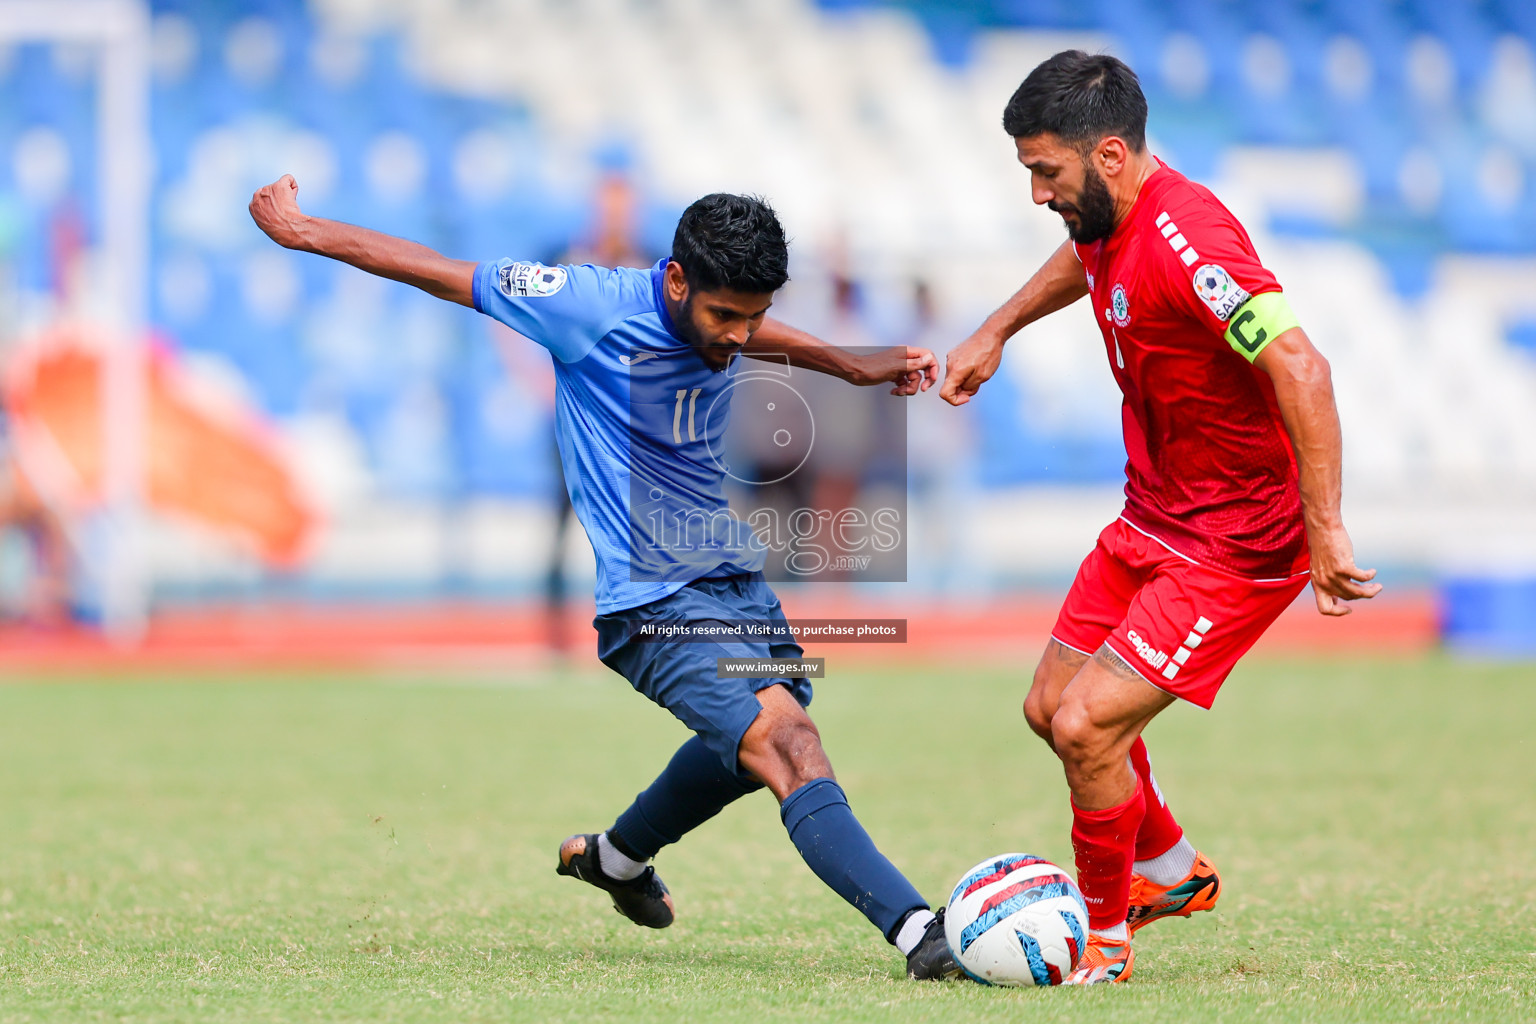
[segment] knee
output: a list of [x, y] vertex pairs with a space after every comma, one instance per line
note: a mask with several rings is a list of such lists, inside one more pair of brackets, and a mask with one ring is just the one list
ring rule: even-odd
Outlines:
[[1052, 743], [1063, 762], [1080, 770], [1090, 771], [1107, 765], [1112, 759], [1113, 736], [1095, 723], [1085, 707], [1074, 702], [1063, 702], [1050, 720], [1049, 730]]
[[823, 758], [822, 748], [819, 733], [813, 722], [808, 719], [776, 723], [769, 736], [769, 746], [773, 756], [786, 768], [798, 768], [804, 766], [819, 766]]
[[777, 790], [791, 791], [803, 783], [827, 774], [825, 757], [818, 730], [807, 716], [792, 717], [774, 717], [766, 721], [761, 718], [743, 739], [739, 751], [740, 762], [756, 777]]
[[1053, 741], [1053, 729], [1052, 724], [1055, 711], [1054, 701], [1050, 701], [1039, 687], [1034, 687], [1026, 697], [1023, 706], [1024, 715], [1031, 730], [1049, 743]]
[[1052, 721], [1059, 705], [1059, 693], [1053, 692], [1050, 686], [1050, 673], [1046, 664], [1043, 660], [1036, 670], [1029, 693], [1025, 697], [1023, 709], [1026, 720], [1031, 730], [1048, 743], [1052, 742]]

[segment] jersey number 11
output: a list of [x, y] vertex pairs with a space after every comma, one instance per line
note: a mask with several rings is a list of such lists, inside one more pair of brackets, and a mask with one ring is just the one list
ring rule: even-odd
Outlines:
[[695, 430], [695, 406], [697, 398], [703, 388], [694, 388], [691, 392], [685, 389], [679, 389], [676, 393], [676, 403], [674, 413], [673, 431], [675, 443], [680, 444], [684, 442], [681, 433], [681, 423], [684, 399], [687, 398], [688, 418], [687, 425], [688, 441], [697, 441]]

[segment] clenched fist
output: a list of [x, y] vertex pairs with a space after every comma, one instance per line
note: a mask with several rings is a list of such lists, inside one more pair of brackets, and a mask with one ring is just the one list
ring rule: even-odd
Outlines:
[[938, 360], [930, 350], [918, 347], [896, 346], [863, 356], [859, 361], [860, 371], [849, 377], [849, 382], [859, 386], [866, 386], [888, 383], [894, 384], [891, 395], [910, 396], [926, 390], [937, 381]]
[[956, 347], [946, 356], [946, 376], [940, 391], [941, 397], [952, 405], [959, 406], [967, 403], [977, 393], [981, 386], [997, 372], [1002, 356], [1003, 340], [983, 328]]
[[299, 208], [296, 198], [299, 185], [291, 174], [285, 174], [278, 180], [257, 190], [249, 205], [249, 211], [255, 223], [276, 243], [290, 249], [306, 249], [303, 232], [308, 219]]

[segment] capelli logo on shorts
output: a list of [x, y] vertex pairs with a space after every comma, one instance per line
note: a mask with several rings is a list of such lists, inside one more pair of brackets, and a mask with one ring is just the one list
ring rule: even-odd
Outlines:
[[1154, 669], [1161, 668], [1167, 661], [1169, 656], [1165, 653], [1158, 650], [1142, 639], [1134, 630], [1130, 630], [1127, 635], [1129, 640], [1143, 659]]

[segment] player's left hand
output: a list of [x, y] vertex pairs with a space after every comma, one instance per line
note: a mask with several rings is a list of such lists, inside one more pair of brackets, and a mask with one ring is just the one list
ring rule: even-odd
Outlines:
[[862, 387], [893, 382], [892, 395], [909, 396], [929, 389], [937, 380], [938, 362], [934, 353], [927, 349], [909, 346], [896, 346], [864, 356], [860, 372], [850, 382]]
[[1318, 609], [1321, 614], [1329, 616], [1342, 616], [1350, 613], [1349, 600], [1372, 598], [1382, 590], [1382, 584], [1372, 582], [1377, 570], [1359, 568], [1355, 563], [1351, 541], [1342, 527], [1326, 531], [1309, 531], [1311, 563], [1311, 580]]

